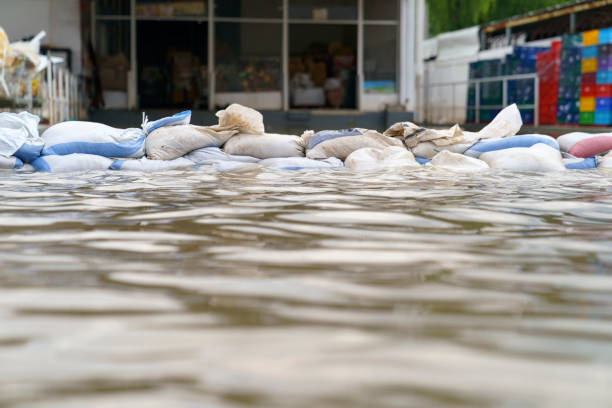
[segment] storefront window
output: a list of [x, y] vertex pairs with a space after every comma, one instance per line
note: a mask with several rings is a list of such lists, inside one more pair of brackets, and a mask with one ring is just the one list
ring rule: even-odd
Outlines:
[[364, 20], [399, 20], [399, 4], [398, 0], [377, 0], [375, 1], [364, 1]]
[[206, 0], [137, 0], [135, 14], [139, 17], [173, 17], [196, 16], [206, 16], [208, 1]]
[[357, 29], [355, 25], [307, 24], [290, 24], [290, 105], [294, 108], [324, 108], [322, 107], [352, 109], [356, 107], [356, 69]]
[[321, 21], [330, 20], [356, 20], [358, 17], [357, 0], [289, 0], [289, 17], [297, 19], [309, 19]]
[[202, 109], [207, 109], [208, 99], [207, 54], [208, 23], [177, 21], [141, 21], [137, 23], [138, 53], [139, 68], [138, 73], [138, 83], [141, 107], [168, 107]]
[[282, 64], [281, 60], [282, 24], [244, 23], [219, 22], [215, 24], [216, 92], [254, 92], [280, 90], [282, 81]]
[[128, 21], [99, 21], [96, 27], [96, 59], [98, 71], [100, 78], [102, 89], [106, 90], [127, 91], [127, 75], [130, 65], [130, 27]]
[[221, 17], [263, 18], [282, 18], [282, 0], [222, 0], [215, 3], [215, 15]]
[[96, 0], [96, 13], [99, 15], [130, 15], [130, 2], [123, 0]]
[[364, 28], [364, 93], [395, 93], [397, 88], [396, 82], [397, 62], [397, 26], [370, 26], [366, 25]]

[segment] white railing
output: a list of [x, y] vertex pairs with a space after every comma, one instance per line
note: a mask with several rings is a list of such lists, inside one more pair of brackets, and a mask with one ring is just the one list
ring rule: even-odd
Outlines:
[[43, 110], [47, 113], [50, 125], [63, 121], [79, 119], [81, 110], [81, 88], [79, 80], [76, 76], [60, 66], [52, 64], [46, 68], [45, 83], [45, 88], [46, 94], [43, 98]]
[[[502, 76], [478, 79], [471, 79], [464, 81], [429, 83], [424, 86], [424, 118], [423, 122], [434, 123], [441, 122], [433, 118], [453, 118], [447, 122], [465, 122], [467, 110], [475, 109], [475, 122], [480, 124], [480, 109], [504, 109], [508, 104], [508, 82], [512, 81], [530, 79], [534, 81], [534, 104], [516, 104], [521, 109], [533, 109], [534, 119], [534, 126], [539, 126], [539, 79], [536, 73], [531, 74], [526, 74]], [[495, 83], [502, 82], [502, 105], [482, 105], [480, 95], [481, 84], [486, 83]], [[438, 101], [431, 97], [434, 93], [434, 88], [450, 88], [450, 92], [445, 92], [443, 97], [437, 99], [451, 100], [450, 104]], [[468, 106], [468, 98], [470, 85], [474, 85], [475, 91], [475, 106]], [[460, 103], [455, 102], [458, 94], [464, 102]], [[458, 120], [457, 113], [458, 109], [462, 114], [462, 120]], [[440, 112], [444, 114], [435, 114]]]

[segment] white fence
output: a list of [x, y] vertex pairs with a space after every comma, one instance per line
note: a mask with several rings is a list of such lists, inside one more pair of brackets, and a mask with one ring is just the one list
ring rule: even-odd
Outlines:
[[49, 122], [51, 125], [63, 121], [79, 119], [81, 110], [81, 87], [78, 78], [63, 67], [51, 64], [46, 70], [46, 97], [43, 101], [43, 111], [46, 104]]
[[[532, 79], [534, 83], [534, 104], [516, 104], [521, 109], [533, 109], [534, 120], [533, 125], [539, 126], [539, 79], [537, 73], [530, 74], [512, 75], [461, 81], [428, 83], [424, 87], [424, 118], [423, 122], [434, 124], [445, 124], [458, 122], [462, 123], [466, 121], [468, 109], [475, 110], [475, 122], [480, 124], [480, 109], [502, 109], [508, 105], [508, 83], [511, 81]], [[481, 103], [481, 94], [480, 90], [483, 83], [495, 83], [502, 82], [502, 105], [485, 105]], [[475, 106], [468, 106], [468, 94], [471, 84], [475, 89]]]

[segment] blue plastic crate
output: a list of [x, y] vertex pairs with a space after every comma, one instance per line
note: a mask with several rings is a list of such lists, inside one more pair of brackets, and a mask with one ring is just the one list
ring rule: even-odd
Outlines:
[[598, 56], [598, 49], [596, 45], [592, 46], [587, 46], [582, 48], [582, 57], [583, 59], [590, 58], [597, 58]]
[[599, 32], [598, 43], [601, 44], [608, 44], [612, 43], [612, 28], [608, 28], [604, 29], [600, 29]]
[[612, 71], [598, 71], [596, 74], [596, 83], [599, 84], [612, 84]]
[[600, 112], [608, 111], [612, 111], [612, 98], [596, 98], [596, 111], [602, 111]]
[[608, 125], [612, 124], [612, 111], [599, 112], [597, 111], [596, 110], [594, 120], [594, 124], [599, 125]]
[[520, 110], [520, 112], [523, 123], [528, 124], [534, 123], [534, 114], [533, 110], [528, 110], [522, 109], [524, 110]]

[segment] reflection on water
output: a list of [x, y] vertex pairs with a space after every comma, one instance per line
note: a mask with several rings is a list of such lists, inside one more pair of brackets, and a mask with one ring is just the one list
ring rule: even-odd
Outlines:
[[286, 172], [251, 170], [235, 174], [202, 169], [145, 175], [136, 173], [38, 174], [3, 173], [0, 196], [0, 407], [184, 407], [207, 406], [320, 407], [607, 406], [612, 399], [612, 173], [600, 171], [556, 174], [512, 173], [457, 174], [432, 170], [356, 173], [343, 170]]

